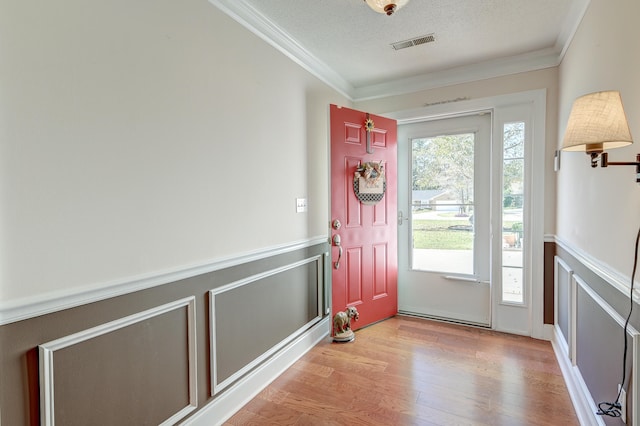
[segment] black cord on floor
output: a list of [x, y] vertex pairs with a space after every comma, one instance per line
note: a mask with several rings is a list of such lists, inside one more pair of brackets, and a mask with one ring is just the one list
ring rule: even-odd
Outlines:
[[624, 325], [624, 346], [622, 368], [622, 378], [615, 402], [600, 402], [598, 405], [599, 410], [595, 413], [598, 415], [604, 415], [614, 417], [620, 417], [622, 404], [621, 405], [620, 398], [625, 385], [626, 375], [626, 363], [628, 348], [628, 336], [627, 331], [634, 304], [633, 297], [634, 283], [638, 260], [638, 253], [640, 238], [640, 228], [636, 238], [635, 244], [634, 261], [630, 287], [630, 309]]

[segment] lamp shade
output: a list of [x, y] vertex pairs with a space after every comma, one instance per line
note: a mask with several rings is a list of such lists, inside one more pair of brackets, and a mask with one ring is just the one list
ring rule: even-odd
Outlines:
[[607, 149], [625, 146], [633, 142], [625, 113], [619, 91], [604, 91], [588, 94], [575, 99], [568, 121], [563, 141], [562, 149], [568, 151], [602, 152]]
[[404, 6], [410, 0], [363, 0], [368, 4], [370, 8], [379, 13], [391, 15], [397, 10]]

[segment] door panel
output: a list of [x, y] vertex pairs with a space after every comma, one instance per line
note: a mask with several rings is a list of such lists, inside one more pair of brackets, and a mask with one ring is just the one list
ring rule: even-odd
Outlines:
[[[332, 245], [332, 307], [333, 315], [349, 306], [356, 306], [361, 318], [351, 326], [356, 329], [397, 314], [397, 178], [397, 129], [395, 120], [371, 115], [375, 127], [368, 133], [365, 127], [367, 113], [331, 105], [330, 110], [331, 134], [331, 221], [340, 220], [340, 229], [331, 228], [332, 242], [336, 234], [340, 236], [340, 246]], [[381, 200], [373, 204], [365, 204], [357, 198], [354, 188], [354, 175], [359, 166], [368, 162], [383, 164], [387, 190]], [[334, 267], [340, 255], [340, 248], [342, 252], [338, 268]]]
[[362, 303], [363, 298], [362, 277], [362, 251], [361, 247], [354, 247], [347, 250], [347, 260], [345, 266], [347, 270], [347, 278], [346, 285], [348, 289], [347, 306], [351, 306]]
[[[345, 171], [352, 170], [356, 170], [361, 161], [361, 159], [357, 157], [346, 157], [344, 161], [345, 165], [340, 174], [335, 178], [342, 180], [344, 194], [346, 194], [346, 212], [347, 218], [346, 227], [356, 229], [362, 227], [362, 213], [361, 204], [352, 189], [352, 185], [347, 175], [345, 179]], [[332, 218], [336, 218], [339, 213], [337, 205], [335, 215], [332, 214]], [[332, 196], [332, 210], [334, 205]], [[336, 204], [339, 201], [335, 199]]]
[[373, 246], [374, 278], [373, 282], [374, 284], [374, 293], [373, 295], [374, 299], [387, 296], [388, 292], [387, 269], [388, 258], [387, 253], [387, 244], [381, 243]]

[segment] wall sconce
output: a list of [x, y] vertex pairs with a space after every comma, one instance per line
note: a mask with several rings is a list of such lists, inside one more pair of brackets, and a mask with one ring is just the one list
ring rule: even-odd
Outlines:
[[588, 94], [575, 99], [568, 121], [563, 141], [562, 150], [567, 151], [585, 151], [591, 158], [591, 167], [597, 167], [599, 156], [601, 167], [605, 167], [617, 165], [629, 165], [636, 166], [636, 182], [640, 183], [640, 153], [636, 157], [636, 162], [609, 162], [606, 149], [622, 147], [633, 143], [626, 116], [623, 107], [619, 91], [605, 91]]

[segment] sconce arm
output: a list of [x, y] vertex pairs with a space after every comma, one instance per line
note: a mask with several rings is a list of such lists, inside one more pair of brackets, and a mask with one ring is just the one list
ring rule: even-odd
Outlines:
[[[625, 165], [636, 166], [636, 182], [640, 184], [640, 154], [636, 155], [636, 162], [608, 162], [608, 153], [604, 152], [600, 154], [601, 160], [601, 167], [616, 166]], [[592, 158], [592, 167], [596, 167], [593, 164], [593, 155]]]

